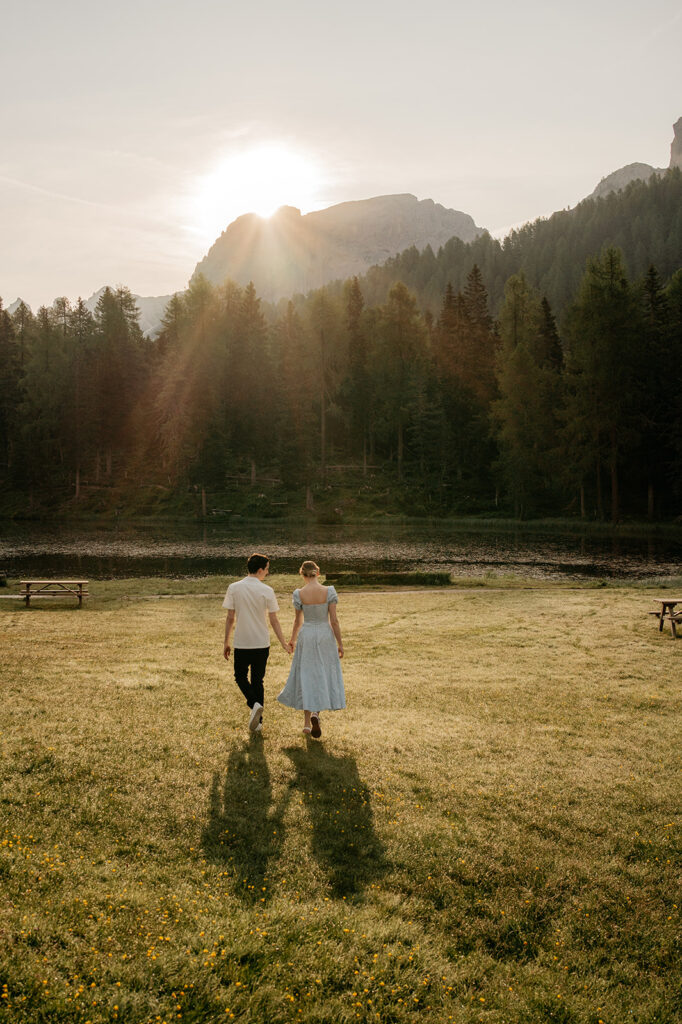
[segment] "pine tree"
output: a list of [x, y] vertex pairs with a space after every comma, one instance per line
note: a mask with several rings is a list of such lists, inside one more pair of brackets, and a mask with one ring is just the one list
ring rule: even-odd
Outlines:
[[209, 482], [205, 479], [196, 480], [191, 467], [201, 463], [200, 477], [207, 472], [209, 465], [215, 471], [214, 457], [202, 461], [202, 450], [210, 434], [222, 398], [223, 370], [217, 353], [219, 346], [218, 298], [214, 289], [201, 274], [193, 278], [186, 293], [170, 300], [164, 320], [163, 358], [155, 376], [153, 415], [164, 471], [172, 481], [190, 479], [203, 487]]
[[656, 268], [651, 265], [641, 285], [641, 327], [638, 340], [638, 371], [640, 407], [639, 411], [640, 463], [646, 476], [647, 514], [650, 519], [654, 518], [657, 495], [664, 491], [669, 470], [675, 454], [670, 445], [670, 436], [667, 430], [667, 421], [676, 396], [673, 384], [675, 373], [670, 373], [669, 364], [671, 345], [672, 316], [668, 298], [663, 288]]
[[467, 276], [466, 283], [460, 302], [457, 320], [461, 334], [459, 358], [460, 363], [459, 376], [462, 382], [473, 391], [483, 404], [487, 404], [493, 399], [495, 392], [495, 360], [496, 340], [493, 322], [488, 309], [488, 297], [479, 267], [475, 264]]
[[73, 309], [68, 310], [65, 328], [68, 341], [68, 374], [70, 385], [70, 397], [67, 418], [64, 425], [65, 441], [68, 454], [68, 462], [74, 475], [74, 489], [76, 499], [80, 498], [81, 484], [81, 474], [84, 466], [93, 453], [93, 436], [96, 419], [96, 399], [93, 356], [94, 346], [95, 320], [80, 297]]
[[605, 248], [599, 257], [589, 260], [578, 295], [567, 321], [567, 416], [565, 436], [571, 440], [570, 449], [582, 486], [586, 471], [594, 472], [598, 514], [602, 513], [602, 466], [607, 463], [611, 487], [611, 518], [616, 521], [620, 513], [620, 470], [625, 457], [637, 443], [638, 368], [637, 347], [639, 313], [636, 298], [626, 276], [621, 254], [616, 248]]
[[339, 387], [344, 375], [347, 362], [347, 340], [343, 327], [343, 315], [337, 303], [331, 299], [324, 288], [313, 294], [308, 310], [308, 333], [311, 344], [312, 363], [314, 367], [314, 388], [317, 392], [319, 419], [319, 467], [322, 480], [326, 480], [327, 462], [332, 443], [329, 430], [342, 415], [337, 401]]
[[348, 372], [343, 391], [343, 404], [348, 411], [350, 443], [351, 448], [362, 453], [363, 472], [366, 476], [369, 444], [370, 411], [368, 365], [368, 342], [364, 313], [364, 299], [356, 276], [346, 283], [345, 296], [346, 328], [348, 339]]
[[557, 328], [556, 321], [547, 298], [544, 295], [541, 301], [540, 320], [538, 332], [538, 345], [537, 358], [542, 363], [550, 366], [558, 372], [562, 371], [564, 362], [563, 351]]
[[144, 339], [139, 324], [139, 311], [129, 290], [121, 286], [115, 291], [106, 287], [98, 300], [95, 312], [94, 351], [96, 382], [95, 420], [94, 429], [96, 444], [96, 475], [100, 473], [103, 459], [107, 478], [112, 479], [116, 460], [125, 474], [128, 468], [127, 461], [136, 432], [134, 417], [137, 399], [141, 393]]
[[20, 371], [23, 371], [25, 365], [29, 354], [30, 338], [30, 334], [34, 319], [33, 315], [29, 307], [21, 300], [12, 317], [17, 346]]
[[177, 352], [186, 316], [186, 306], [182, 294], [176, 292], [168, 302], [161, 321], [161, 326], [154, 343], [154, 354], [156, 362], [162, 361], [171, 352]]
[[19, 432], [19, 410], [22, 400], [22, 392], [20, 380], [20, 355], [13, 320], [4, 308], [0, 299], [0, 478], [6, 481], [10, 478], [13, 468], [16, 439]]
[[[487, 482], [490, 457], [489, 402], [489, 386], [480, 387], [480, 382], [476, 339], [481, 337], [470, 317], [464, 295], [460, 292], [456, 294], [450, 282], [446, 288], [440, 313], [434, 329], [433, 358], [437, 372], [441, 406], [446, 423], [447, 441], [443, 451], [445, 475], [451, 477], [457, 491], [469, 493], [473, 485], [478, 492]], [[475, 280], [476, 300], [472, 291], [469, 304], [475, 309], [480, 323], [487, 318], [487, 312], [481, 317], [481, 295]]]
[[232, 390], [234, 401], [233, 435], [235, 451], [249, 459], [252, 475], [255, 480], [257, 464], [268, 461], [271, 454], [271, 433], [267, 417], [263, 416], [262, 402], [268, 399], [274, 382], [274, 376], [266, 322], [253, 283], [249, 283], [243, 293], [236, 319], [236, 333], [230, 368], [233, 373]]
[[506, 490], [512, 499], [516, 515], [522, 517], [537, 509], [545, 510], [555, 497], [554, 486], [554, 461], [557, 444], [559, 383], [551, 309], [543, 305], [538, 295], [528, 285], [524, 275], [520, 274], [510, 278], [505, 289], [505, 301], [500, 314], [499, 331], [502, 343], [497, 355], [497, 379], [499, 397], [493, 404], [493, 416], [500, 447], [499, 464]]
[[470, 341], [471, 323], [462, 293], [455, 294], [452, 284], [448, 283], [434, 332], [433, 355], [435, 363], [443, 377], [449, 381], [458, 381], [473, 390], [471, 376], [471, 346]]
[[411, 390], [415, 374], [419, 376], [426, 361], [427, 333], [414, 298], [403, 284], [399, 282], [390, 289], [387, 303], [382, 307], [380, 323], [381, 348], [378, 355], [382, 385], [382, 404], [387, 425], [395, 437], [398, 480], [402, 480], [405, 439], [405, 430], [408, 420]]
[[63, 473], [65, 457], [63, 423], [68, 414], [69, 390], [67, 348], [58, 317], [53, 309], [43, 306], [32, 321], [29, 330], [28, 354], [25, 358], [22, 380], [24, 392], [22, 407], [23, 435], [30, 461], [27, 470], [32, 483], [40, 482], [47, 489], [58, 484]]
[[317, 385], [311, 360], [311, 350], [306, 328], [293, 303], [289, 301], [283, 314], [276, 322], [273, 332], [273, 347], [277, 363], [275, 395], [277, 415], [273, 423], [273, 430], [276, 435], [281, 478], [289, 489], [310, 488], [313, 482], [313, 469], [317, 435], [317, 422], [312, 403], [317, 394]]
[[[682, 436], [682, 268], [672, 276], [665, 293], [670, 313], [669, 351], [666, 362], [666, 373], [668, 384], [666, 400], [669, 404], [665, 412], [666, 419], [669, 426], [670, 435], [677, 440]], [[674, 447], [667, 480], [670, 490], [678, 503], [682, 498], [682, 450], [678, 442]]]
[[416, 365], [410, 383], [409, 417], [407, 427], [407, 436], [410, 454], [413, 465], [413, 477], [431, 510], [442, 506], [447, 470], [446, 456], [448, 437], [448, 427], [435, 369], [425, 362]]

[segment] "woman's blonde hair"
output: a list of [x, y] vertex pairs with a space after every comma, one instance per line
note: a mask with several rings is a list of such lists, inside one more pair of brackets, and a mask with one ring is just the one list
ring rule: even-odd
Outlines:
[[313, 560], [307, 560], [302, 563], [298, 573], [304, 577], [312, 577], [320, 574], [319, 566]]

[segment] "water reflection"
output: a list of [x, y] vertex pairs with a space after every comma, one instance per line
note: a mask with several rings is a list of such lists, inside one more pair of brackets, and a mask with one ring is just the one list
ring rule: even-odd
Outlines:
[[272, 557], [274, 571], [295, 572], [304, 557], [315, 557], [328, 571], [377, 569], [403, 571], [419, 569], [447, 571], [460, 576], [480, 576], [486, 573], [514, 573], [533, 578], [630, 578], [679, 574], [682, 561], [682, 531], [624, 533], [582, 528], [537, 532], [490, 522], [363, 523], [350, 525], [289, 524], [232, 520], [212, 523], [152, 523], [32, 524], [0, 523], [0, 567], [11, 575], [68, 575], [76, 572], [93, 579], [138, 576], [170, 576], [235, 575], [242, 572], [246, 557], [254, 550], [264, 550]]

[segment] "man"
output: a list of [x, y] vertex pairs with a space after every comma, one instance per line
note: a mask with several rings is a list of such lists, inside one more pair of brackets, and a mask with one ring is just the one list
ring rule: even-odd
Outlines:
[[264, 583], [269, 571], [269, 559], [261, 554], [253, 553], [247, 563], [248, 576], [228, 587], [223, 605], [228, 610], [225, 630], [224, 657], [228, 661], [231, 651], [231, 634], [236, 622], [234, 638], [234, 672], [235, 680], [246, 699], [249, 710], [249, 728], [252, 733], [261, 732], [264, 697], [264, 677], [270, 649], [270, 639], [268, 619], [281, 645], [287, 653], [292, 653], [292, 645], [285, 641], [277, 614], [279, 607], [273, 589]]

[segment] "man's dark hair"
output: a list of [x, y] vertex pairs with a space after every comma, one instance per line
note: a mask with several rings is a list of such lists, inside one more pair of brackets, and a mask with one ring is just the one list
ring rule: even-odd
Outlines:
[[258, 570], [267, 568], [270, 561], [268, 557], [258, 553], [253, 553], [249, 558], [247, 564], [248, 574], [256, 574]]

